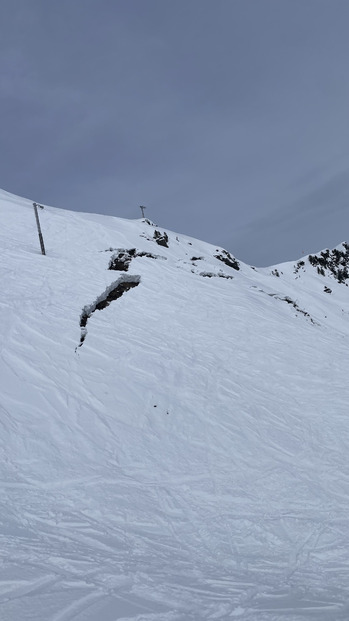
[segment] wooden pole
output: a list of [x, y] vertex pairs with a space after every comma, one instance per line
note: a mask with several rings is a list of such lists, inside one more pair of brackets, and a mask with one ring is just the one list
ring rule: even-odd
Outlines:
[[142, 218], [144, 218], [144, 210], [147, 208], [144, 206], [140, 206], [140, 207], [142, 214]]
[[34, 202], [33, 204], [35, 215], [38, 232], [42, 255], [44, 255], [46, 254], [45, 249], [40, 223], [38, 213], [37, 207], [38, 207], [37, 203]]

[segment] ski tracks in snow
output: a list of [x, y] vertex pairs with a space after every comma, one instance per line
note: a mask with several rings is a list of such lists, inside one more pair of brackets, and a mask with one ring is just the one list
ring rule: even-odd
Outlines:
[[[45, 210], [46, 236], [50, 253], [44, 258], [32, 246], [28, 209], [17, 214], [14, 203], [4, 244], [7, 260], [2, 276], [7, 298], [1, 305], [1, 445], [2, 455], [0, 577], [0, 618], [6, 621], [188, 621], [240, 619], [244, 621], [345, 621], [349, 618], [348, 507], [349, 471], [346, 458], [349, 439], [347, 361], [348, 330], [345, 322], [337, 329], [338, 317], [348, 312], [343, 286], [323, 295], [323, 285], [302, 274], [303, 290], [286, 282], [242, 266], [232, 279], [199, 277], [194, 264], [207, 275], [219, 275], [212, 247], [170, 234], [165, 262], [134, 258], [142, 276], [142, 287], [102, 313], [92, 316], [86, 346], [73, 355], [79, 336], [79, 313], [87, 301], [86, 318], [106, 302], [115, 284], [135, 282], [135, 275], [111, 283], [103, 247], [140, 247], [143, 254], [153, 241], [144, 235], [147, 224], [108, 219], [108, 226], [97, 216]], [[289, 295], [319, 322], [332, 316], [325, 328], [297, 315], [296, 308], [257, 292], [270, 290], [277, 282], [282, 296]]]

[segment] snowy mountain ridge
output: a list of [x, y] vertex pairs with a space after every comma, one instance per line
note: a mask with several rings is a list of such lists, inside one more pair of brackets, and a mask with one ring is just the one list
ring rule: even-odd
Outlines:
[[348, 282], [349, 247], [345, 243], [290, 263], [259, 269], [244, 264], [226, 250], [158, 227], [148, 220], [129, 220], [46, 207], [39, 212], [47, 255], [41, 256], [31, 201], [0, 192], [1, 281], [0, 328], [1, 513], [0, 618], [6, 621], [176, 621], [238, 618], [247, 621], [346, 620], [349, 614], [348, 507], [349, 464], [348, 367], [349, 307]]

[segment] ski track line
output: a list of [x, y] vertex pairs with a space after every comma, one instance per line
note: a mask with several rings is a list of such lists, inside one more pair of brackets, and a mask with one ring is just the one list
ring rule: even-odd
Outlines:
[[52, 586], [58, 582], [60, 578], [54, 575], [50, 575], [45, 577], [37, 579], [31, 583], [16, 587], [15, 585], [15, 581], [0, 581], [0, 590], [4, 585], [13, 583], [14, 586], [15, 587], [8, 592], [2, 592], [0, 596], [0, 605], [9, 601], [16, 600], [24, 597], [29, 595], [31, 596], [37, 593], [40, 593], [41, 589], [44, 587]]
[[62, 610], [53, 616], [49, 621], [73, 621], [76, 616], [81, 613], [84, 612], [99, 600], [105, 598], [106, 594], [100, 592], [94, 593], [94, 592], [82, 597], [76, 601], [68, 605]]

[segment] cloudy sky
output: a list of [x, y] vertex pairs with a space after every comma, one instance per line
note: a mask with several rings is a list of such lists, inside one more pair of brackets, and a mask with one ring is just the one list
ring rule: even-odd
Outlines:
[[0, 188], [51, 205], [130, 218], [140, 217], [139, 204], [147, 205], [146, 215], [159, 225], [224, 246], [243, 261], [259, 266], [290, 260], [349, 239], [349, 0], [0, 0], [0, 113], [1, 145]]

